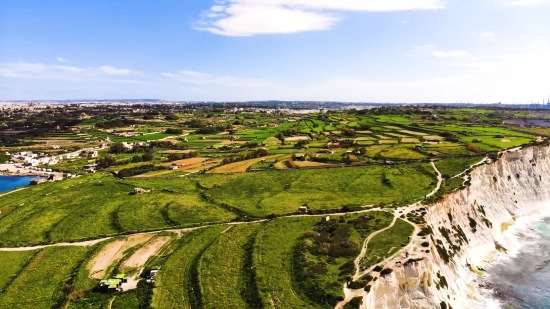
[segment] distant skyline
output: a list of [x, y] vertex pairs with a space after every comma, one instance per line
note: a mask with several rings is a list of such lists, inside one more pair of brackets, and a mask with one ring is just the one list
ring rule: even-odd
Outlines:
[[0, 100], [129, 99], [150, 98], [184, 101], [234, 101], [269, 100], [430, 103], [479, 102], [527, 103], [547, 100], [550, 94], [550, 0], [239, 0], [165, 1], [55, 0], [0, 1]]

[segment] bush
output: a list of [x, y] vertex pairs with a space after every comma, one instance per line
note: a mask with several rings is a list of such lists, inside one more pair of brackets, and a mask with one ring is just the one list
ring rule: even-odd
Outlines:
[[168, 134], [173, 134], [180, 135], [184, 132], [183, 131], [182, 129], [173, 128], [170, 128], [166, 129], [165, 133]]

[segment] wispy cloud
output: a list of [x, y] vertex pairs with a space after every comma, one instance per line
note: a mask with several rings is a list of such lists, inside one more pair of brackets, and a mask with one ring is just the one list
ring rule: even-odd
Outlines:
[[110, 66], [104, 65], [106, 66], [102, 66], [98, 69], [102, 72], [111, 75], [142, 75], [142, 73], [128, 69], [120, 69]]
[[141, 75], [143, 73], [127, 69], [119, 69], [109, 66], [102, 66], [98, 68], [88, 67], [79, 67], [63, 65], [50, 65], [39, 63], [17, 62], [0, 66], [0, 76], [11, 78], [45, 79], [82, 81], [87, 80], [102, 80], [118, 82], [130, 82], [134, 83], [140, 81], [131, 80], [109, 79], [109, 77], [114, 75], [118, 76], [137, 75]]
[[66, 60], [61, 57], [58, 57], [57, 60], [59, 62], [63, 62], [61, 63], [68, 62]]
[[332, 28], [342, 17], [341, 13], [347, 11], [370, 12], [384, 12], [418, 10], [431, 10], [444, 8], [445, 4], [444, 0], [324, 0], [218, 0], [216, 4], [202, 14], [201, 21], [195, 25], [195, 29], [207, 31], [216, 34], [230, 36], [250, 36], [262, 34], [283, 34], [308, 31], [325, 30]]
[[177, 73], [162, 73], [162, 76], [168, 77], [184, 83], [199, 85], [212, 85], [232, 87], [243, 87], [247, 88], [260, 87], [268, 87], [273, 86], [269, 82], [261, 80], [255, 79], [251, 79], [241, 78], [230, 76], [218, 76], [200, 72], [187, 70], [183, 70]]
[[456, 59], [463, 59], [469, 56], [468, 51], [458, 50], [445, 51], [437, 49], [435, 45], [431, 44], [426, 44], [424, 45], [420, 45], [415, 47], [413, 51], [408, 53], [409, 56], [427, 56], [439, 58]]

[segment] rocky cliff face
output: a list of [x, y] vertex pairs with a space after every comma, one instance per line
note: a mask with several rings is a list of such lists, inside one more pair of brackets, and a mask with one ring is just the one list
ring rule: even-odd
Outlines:
[[449, 194], [441, 201], [429, 206], [426, 220], [433, 233], [425, 238], [430, 244], [429, 258], [403, 266], [395, 266], [392, 274], [380, 279], [373, 284], [370, 292], [363, 299], [362, 309], [381, 308], [450, 308], [457, 309], [483, 306], [483, 299], [479, 294], [478, 277], [494, 255], [499, 252], [505, 253], [509, 244], [502, 233], [505, 228], [514, 222], [515, 218], [540, 212], [550, 205], [550, 147], [532, 147], [513, 151], [505, 152], [498, 161], [475, 168], [471, 173], [471, 185], [465, 189]]

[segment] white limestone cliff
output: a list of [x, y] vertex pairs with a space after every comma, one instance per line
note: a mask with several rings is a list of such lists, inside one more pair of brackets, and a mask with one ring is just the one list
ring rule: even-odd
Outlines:
[[411, 263], [406, 266], [394, 265], [392, 273], [373, 282], [369, 293], [364, 294], [362, 309], [448, 308], [459, 309], [473, 308], [484, 305], [484, 300], [479, 291], [479, 275], [496, 254], [504, 254], [511, 244], [503, 235], [503, 230], [519, 217], [542, 212], [550, 203], [550, 147], [541, 147], [537, 146], [505, 152], [500, 159], [495, 162], [476, 167], [471, 173], [471, 184], [466, 188], [447, 195], [442, 200], [427, 207], [426, 223], [432, 228], [433, 234], [425, 238], [430, 242], [430, 248], [418, 248], [418, 250], [430, 249], [428, 256], [421, 261]]

